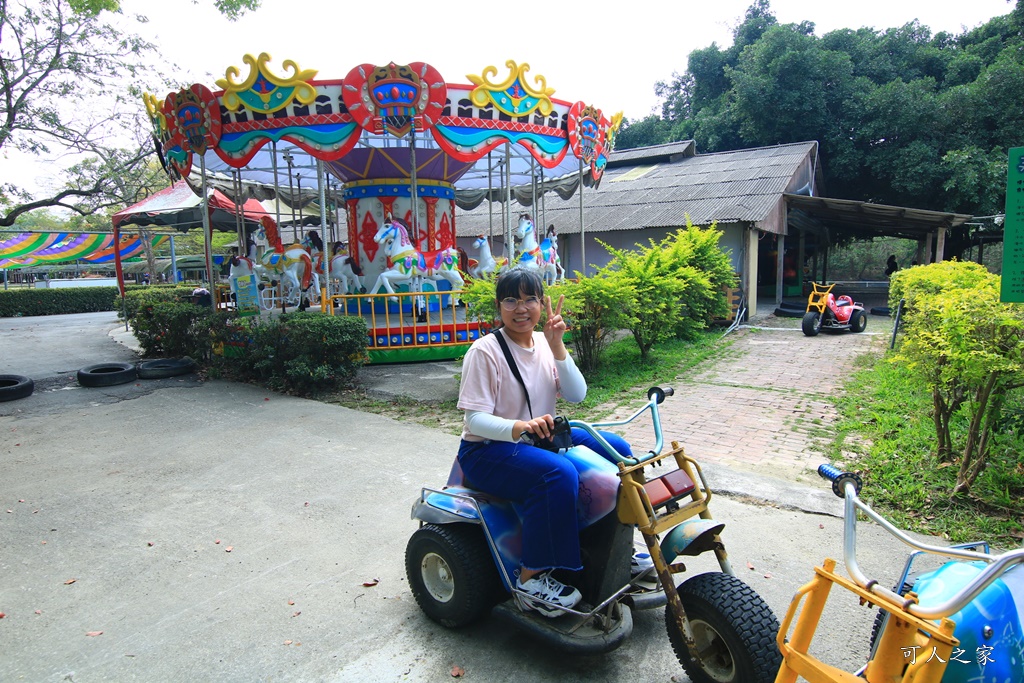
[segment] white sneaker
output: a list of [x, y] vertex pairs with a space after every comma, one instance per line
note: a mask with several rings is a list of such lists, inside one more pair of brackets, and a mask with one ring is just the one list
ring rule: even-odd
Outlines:
[[648, 552], [634, 552], [631, 559], [631, 576], [634, 578], [643, 574], [654, 567], [653, 560]]
[[518, 593], [514, 594], [517, 604], [522, 611], [536, 610], [544, 616], [554, 618], [564, 613], [564, 609], [570, 609], [580, 602], [582, 596], [576, 588], [564, 584], [553, 578], [549, 572], [543, 572], [532, 577], [524, 583], [518, 578], [516, 584], [517, 589], [543, 600], [550, 604], [530, 599]]

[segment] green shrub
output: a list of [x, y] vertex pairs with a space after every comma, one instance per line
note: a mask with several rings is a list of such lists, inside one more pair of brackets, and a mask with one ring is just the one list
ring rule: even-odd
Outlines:
[[[134, 318], [142, 308], [163, 302], [189, 302], [194, 288], [193, 286], [167, 285], [165, 286], [154, 286], [132, 287], [127, 289], [125, 297], [125, 307], [128, 319]], [[119, 308], [119, 316], [123, 318], [126, 313]]]
[[328, 316], [318, 313], [301, 312], [266, 318], [235, 319], [226, 316], [219, 320], [213, 335], [214, 342], [225, 341], [242, 351], [230, 354], [225, 352], [217, 364], [227, 373], [239, 379], [256, 382], [270, 388], [300, 395], [313, 395], [338, 388], [350, 382], [367, 359], [366, 352], [367, 327], [364, 319], [352, 316]]
[[0, 291], [0, 317], [10, 317], [33, 316], [112, 311], [118, 307], [119, 303], [118, 291], [116, 287], [101, 286], [97, 287], [49, 288], [23, 288]]
[[[1003, 408], [1011, 392], [1024, 386], [1024, 306], [1000, 302], [1000, 278], [976, 264], [950, 261], [900, 271], [894, 279], [896, 292], [892, 296], [905, 298], [903, 337], [894, 359], [922, 377], [932, 394], [932, 415], [937, 440], [936, 455], [940, 462], [953, 463], [959, 455], [959, 470], [953, 494], [967, 493], [987, 463]], [[967, 426], [963, 435], [959, 437], [954, 426], [957, 419], [963, 419]]]
[[460, 299], [467, 305], [467, 319], [477, 320], [484, 324], [489, 325], [500, 317], [496, 301], [496, 273], [490, 277], [472, 279], [467, 281]]
[[160, 356], [173, 357], [188, 356], [196, 360], [204, 360], [210, 357], [212, 348], [210, 334], [214, 314], [209, 308], [179, 301], [155, 301], [151, 303], [141, 303], [130, 320], [133, 332], [141, 347], [145, 356]]
[[714, 225], [706, 229], [694, 227], [687, 217], [687, 226], [666, 237], [658, 246], [666, 252], [666, 264], [669, 269], [678, 271], [686, 278], [691, 268], [701, 275], [697, 279], [699, 286], [687, 288], [681, 303], [684, 309], [684, 323], [677, 331], [677, 337], [689, 340], [694, 339], [697, 331], [704, 328], [714, 320], [728, 317], [730, 310], [724, 292], [728, 288], [736, 287], [736, 278], [729, 254], [718, 245], [722, 234]]
[[622, 312], [622, 302], [633, 297], [633, 292], [629, 284], [619, 278], [602, 276], [582, 277], [577, 272], [577, 280], [560, 283], [548, 291], [556, 303], [559, 296], [564, 295], [563, 315], [571, 332], [571, 343], [574, 350], [574, 359], [582, 371], [589, 372], [599, 368], [602, 355], [612, 339], [612, 334], [625, 325]]

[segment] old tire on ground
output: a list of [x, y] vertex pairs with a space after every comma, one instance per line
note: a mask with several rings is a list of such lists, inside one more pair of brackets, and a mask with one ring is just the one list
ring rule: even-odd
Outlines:
[[4, 374], [0, 376], [0, 402], [14, 400], [27, 397], [33, 393], [34, 389], [34, 381], [28, 377], [10, 374]]
[[446, 627], [455, 628], [471, 623], [485, 616], [497, 602], [501, 587], [496, 568], [482, 531], [479, 526], [467, 524], [428, 524], [415, 531], [407, 545], [405, 561], [408, 582], [416, 601], [427, 616]]
[[773, 612], [757, 593], [738, 578], [719, 572], [696, 575], [684, 582], [677, 589], [694, 634], [694, 638], [702, 659], [702, 666], [698, 666], [691, 658], [669, 604], [666, 610], [666, 622], [668, 634], [677, 658], [693, 683], [773, 683], [783, 659], [776, 643], [779, 624]]
[[822, 315], [815, 311], [808, 311], [803, 317], [801, 327], [804, 334], [812, 337], [817, 335], [820, 331], [822, 324]]
[[191, 373], [196, 370], [196, 364], [194, 360], [186, 356], [178, 359], [155, 359], [143, 361], [137, 365], [138, 377], [144, 379], [157, 379], [168, 378]]
[[137, 378], [137, 370], [134, 364], [121, 362], [109, 362], [86, 366], [78, 371], [77, 376], [79, 384], [85, 387], [104, 387], [118, 385], [130, 382]]
[[873, 315], [886, 316], [891, 316], [891, 308], [887, 306], [883, 307], [872, 307], [869, 312]]
[[861, 333], [866, 329], [867, 321], [867, 317], [864, 311], [860, 310], [856, 310], [851, 313], [850, 321], [851, 331], [854, 333]]

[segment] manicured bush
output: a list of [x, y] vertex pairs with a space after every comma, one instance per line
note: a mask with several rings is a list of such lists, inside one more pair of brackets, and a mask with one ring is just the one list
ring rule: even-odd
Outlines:
[[[230, 376], [299, 395], [314, 395], [341, 387], [354, 379], [358, 368], [366, 362], [366, 322], [361, 318], [350, 316], [333, 317], [317, 313], [300, 312], [267, 318], [241, 319], [226, 317], [216, 322], [213, 335], [214, 343], [225, 342], [224, 353], [218, 360], [218, 366]], [[233, 353], [227, 353], [228, 348], [236, 349]]]
[[215, 314], [209, 308], [179, 301], [155, 301], [151, 303], [141, 303], [130, 319], [130, 324], [145, 356], [175, 357], [188, 356], [198, 361], [209, 359], [212, 350], [210, 333]]
[[23, 288], [0, 291], [0, 317], [36, 316], [107, 311], [114, 311], [119, 304], [117, 287], [105, 286], [93, 287], [52, 288]]
[[[126, 290], [125, 301], [125, 307], [128, 319], [133, 319], [141, 308], [162, 302], [190, 302], [194, 286], [170, 285], [131, 287]], [[125, 313], [119, 308], [119, 316], [124, 317]]]

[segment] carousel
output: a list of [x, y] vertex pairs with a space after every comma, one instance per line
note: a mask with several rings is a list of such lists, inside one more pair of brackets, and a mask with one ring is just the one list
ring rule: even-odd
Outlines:
[[[480, 333], [479, 323], [466, 319], [458, 294], [468, 276], [485, 276], [506, 262], [557, 273], [557, 235], [539, 235], [530, 215], [510, 216], [509, 197], [531, 197], [534, 208], [541, 209], [544, 195], [569, 178], [581, 186], [599, 181], [622, 115], [609, 119], [591, 104], [558, 100], [542, 75], [530, 76], [530, 65], [508, 61], [502, 71], [492, 65], [466, 77], [470, 83], [449, 83], [428, 63], [357, 64], [341, 78], [325, 78], [286, 59], [278, 71], [265, 54], [244, 56], [247, 74], [232, 65], [216, 83], [216, 91], [198, 83], [160, 98], [146, 93], [145, 102], [161, 159], [174, 179], [185, 179], [205, 198], [216, 188], [242, 206], [248, 199], [274, 200], [276, 208], [255, 231], [238, 221], [239, 254], [233, 261], [230, 298], [241, 314], [288, 305], [319, 305], [324, 314], [364, 316], [368, 323], [370, 360], [390, 362], [458, 357]], [[461, 246], [456, 243], [457, 208], [471, 209], [485, 200], [500, 214], [502, 253], [495, 259], [491, 235], [477, 237]], [[207, 245], [209, 281], [216, 281]], [[310, 208], [319, 213], [319, 222], [308, 220]], [[209, 246], [209, 223], [203, 225]]]

